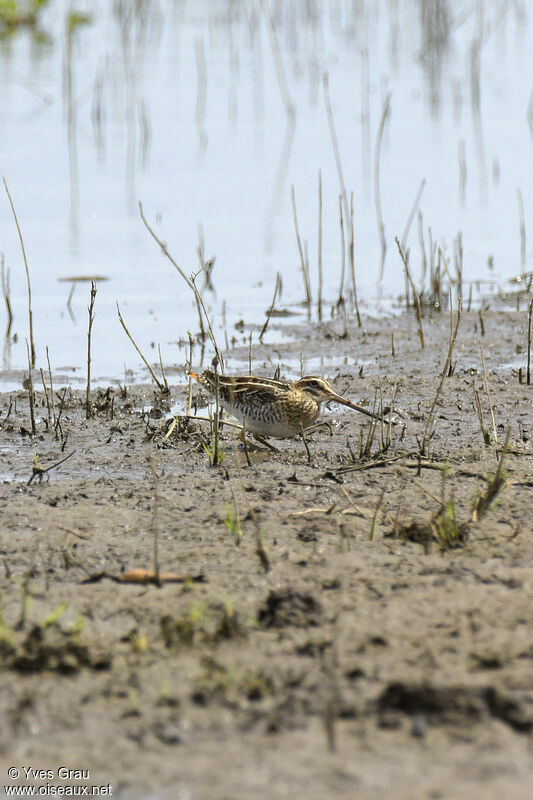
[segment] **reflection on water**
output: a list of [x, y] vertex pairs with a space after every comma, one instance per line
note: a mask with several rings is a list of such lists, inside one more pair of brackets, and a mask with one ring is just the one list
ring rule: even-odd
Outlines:
[[[386, 5], [375, 0], [236, 4], [229, 0], [117, 2], [71, 2], [51, 0], [34, 27], [24, 26], [0, 37], [0, 171], [6, 177], [22, 228], [31, 271], [37, 367], [43, 365], [47, 344], [52, 362], [84, 368], [89, 287], [81, 285], [69, 301], [59, 278], [100, 274], [111, 279], [99, 287], [93, 336], [93, 372], [118, 378], [139, 359], [118, 324], [115, 302], [125, 311], [133, 335], [151, 360], [157, 361], [157, 342], [167, 364], [182, 359], [176, 343], [198, 329], [194, 298], [138, 218], [140, 201], [148, 220], [187, 276], [214, 256], [203, 296], [222, 339], [232, 340], [235, 322], [262, 323], [279, 273], [283, 291], [277, 305], [300, 303], [304, 297], [302, 259], [306, 265], [315, 318], [319, 281], [323, 283], [323, 314], [338, 302], [341, 271], [345, 308], [353, 314], [355, 301], [349, 254], [351, 235], [350, 196], [354, 195], [353, 264], [361, 311], [405, 292], [403, 267], [394, 239], [398, 236], [418, 286], [432, 259], [453, 274], [460, 242], [462, 279], [504, 279], [531, 268], [526, 229], [533, 204], [533, 183], [524, 171], [531, 154], [533, 56], [529, 5], [508, 0], [400, 0]], [[0, 200], [0, 248], [11, 277], [12, 332], [4, 339], [3, 368], [25, 369], [27, 320], [25, 275], [16, 231], [6, 197]], [[295, 191], [302, 257], [294, 234], [291, 185]], [[321, 242], [319, 246], [318, 171], [321, 175]], [[332, 117], [328, 120], [324, 89], [328, 85]], [[332, 145], [331, 120], [336, 134], [338, 153]], [[8, 316], [3, 301], [0, 326]], [[377, 286], [382, 264], [383, 286]]]

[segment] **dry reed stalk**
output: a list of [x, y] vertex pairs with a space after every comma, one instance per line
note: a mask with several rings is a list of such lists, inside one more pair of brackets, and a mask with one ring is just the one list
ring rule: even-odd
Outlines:
[[339, 291], [339, 297], [336, 305], [339, 306], [343, 303], [343, 294], [345, 278], [345, 267], [346, 261], [345, 252], [346, 248], [345, 243], [345, 238], [343, 216], [342, 196], [339, 194], [339, 216], [341, 240], [341, 275]]
[[527, 360], [526, 383], [529, 387], [531, 383], [531, 316], [533, 313], [533, 299], [529, 305], [529, 307], [527, 314]]
[[323, 203], [322, 192], [322, 176], [320, 168], [318, 174], [318, 287], [317, 310], [319, 321], [322, 321], [322, 297], [323, 283], [322, 260], [322, 207]]
[[205, 341], [206, 337], [199, 296], [196, 288], [191, 280], [178, 265], [169, 252], [166, 245], [164, 244], [153, 230], [148, 223], [144, 215], [142, 204], [140, 201], [139, 203], [140, 216], [147, 230], [160, 247], [163, 253], [173, 265], [189, 287], [193, 293], [196, 302], [202, 341]]
[[384, 128], [390, 110], [391, 94], [389, 93], [386, 97], [384, 102], [376, 139], [374, 165], [374, 192], [376, 212], [379, 233], [381, 244], [381, 256], [380, 279], [382, 281], [387, 246], [381, 206], [380, 187], [380, 164], [381, 150]]
[[220, 425], [220, 412], [221, 408], [220, 401], [220, 381], [218, 372], [219, 362], [217, 357], [215, 356], [212, 363], [215, 374], [215, 403], [214, 426], [213, 433], [214, 433], [213, 456], [212, 466], [219, 466], [219, 447]]
[[453, 245], [453, 252], [454, 264], [456, 272], [457, 288], [457, 295], [463, 297], [463, 255], [462, 232], [459, 231]]
[[355, 268], [354, 239], [354, 194], [352, 191], [350, 198], [350, 207], [349, 244], [348, 248], [350, 267], [352, 282], [352, 288], [354, 300], [354, 305], [358, 326], [358, 327], [362, 327], [362, 322], [359, 310], [358, 301], [358, 296], [356, 283]]
[[27, 281], [28, 301], [29, 332], [31, 349], [31, 367], [34, 368], [35, 364], [35, 348], [33, 332], [32, 298], [29, 268], [24, 243], [20, 226], [18, 220], [14, 205], [5, 177], [3, 177], [3, 182], [9, 201], [15, 222], [21, 246]]
[[196, 285], [196, 279], [200, 273], [204, 271], [205, 267], [204, 267], [191, 277], [190, 282], [196, 298], [197, 299], [198, 307], [205, 316], [205, 320], [207, 325], [209, 337], [215, 351], [215, 356], [223, 372], [224, 372], [224, 361], [220, 350], [217, 343], [209, 316], [202, 297]]
[[427, 260], [425, 244], [423, 226], [423, 216], [421, 210], [418, 213], [418, 231], [420, 251], [422, 263], [422, 286], [425, 282], [426, 275], [427, 269]]
[[158, 379], [149, 363], [138, 346], [129, 331], [121, 314], [118, 302], [116, 303], [119, 320], [125, 332], [128, 337], [147, 368], [158, 388], [163, 394], [166, 390], [164, 385]]
[[160, 367], [164, 384], [165, 390], [165, 392], [169, 393], [170, 391], [166, 377], [163, 364], [162, 359], [160, 344], [158, 342], [158, 351]]
[[26, 343], [28, 362], [29, 371], [28, 376], [28, 385], [29, 405], [31, 426], [31, 430], [32, 436], [36, 436], [36, 429], [34, 409], [34, 398], [33, 385], [32, 368], [30, 352], [30, 347], [26, 338]]
[[303, 277], [305, 293], [306, 298], [305, 303], [310, 310], [311, 304], [311, 290], [310, 286], [309, 275], [303, 248], [299, 231], [296, 206], [294, 186], [292, 183], [291, 188], [291, 195], [294, 223], [298, 249], [300, 257], [300, 263]]
[[341, 162], [340, 155], [329, 94], [329, 80], [328, 73], [324, 73], [323, 80], [325, 104], [332, 143], [344, 209], [344, 218], [349, 228], [349, 256], [352, 280], [354, 299], [354, 310], [355, 310], [359, 327], [363, 327], [359, 311], [355, 274], [355, 253], [354, 249], [355, 241], [354, 218], [354, 201], [352, 192], [350, 208], [348, 204], [348, 199]]
[[408, 260], [408, 256], [404, 254], [400, 243], [397, 237], [395, 237], [396, 244], [404, 266], [406, 279], [408, 282], [412, 290], [415, 307], [416, 316], [418, 325], [419, 336], [422, 348], [424, 348], [424, 337], [422, 323], [422, 311], [421, 309], [419, 295], [409, 270]]
[[385, 490], [386, 489], [382, 489], [375, 508], [371, 525], [371, 528], [369, 537], [370, 541], [374, 541], [377, 526], [377, 522], [378, 514], [382, 504], [384, 498]]
[[323, 77], [324, 97], [330, 132], [336, 165], [344, 207], [344, 215], [346, 220], [350, 219], [347, 194], [342, 167], [333, 116], [329, 93], [329, 78], [328, 73], [324, 73]]
[[523, 198], [521, 189], [517, 187], [517, 196], [519, 213], [520, 227], [520, 240], [521, 262], [521, 269], [522, 273], [525, 273], [526, 257], [526, 241], [525, 218]]
[[406, 246], [409, 233], [413, 220], [418, 208], [422, 196], [426, 181], [424, 177], [421, 183], [416, 196], [408, 217], [406, 223], [402, 237], [401, 244], [404, 251]]
[[4, 254], [0, 253], [0, 272], [2, 292], [6, 306], [8, 321], [5, 333], [5, 338], [9, 337], [12, 325], [13, 319], [10, 297], [10, 276], [9, 269], [5, 273], [5, 265]]
[[265, 17], [275, 64], [278, 81], [283, 102], [289, 122], [294, 125], [296, 114], [294, 105], [290, 96], [287, 80], [276, 32], [274, 23], [267, 0], [261, 0], [261, 8]]
[[192, 369], [192, 359], [194, 343], [194, 340], [190, 331], [187, 331], [189, 342], [189, 357], [187, 373], [188, 373], [188, 383], [187, 412], [187, 416], [190, 415], [192, 404], [192, 381], [193, 381], [191, 373]]
[[43, 368], [40, 368], [41, 381], [43, 386], [43, 390], [45, 395], [45, 399], [47, 408], [47, 415], [48, 429], [51, 425], [51, 413], [50, 400], [48, 391], [45, 380]]
[[483, 440], [485, 445], [489, 446], [491, 443], [490, 435], [485, 425], [484, 420], [480, 397], [479, 391], [473, 383], [474, 399], [474, 405], [479, 422]]
[[[458, 301], [456, 323], [452, 330], [451, 328], [447, 355], [438, 386], [428, 416], [419, 453], [422, 455], [426, 454], [429, 437], [429, 430], [433, 420], [435, 410], [442, 388], [445, 379], [449, 371], [451, 366], [454, 346], [456, 341], [462, 313], [462, 300], [460, 297]], [[452, 317], [453, 310], [451, 300], [450, 303], [450, 317]]]
[[51, 368], [50, 363], [49, 355], [48, 346], [46, 346], [46, 352], [48, 368], [50, 387], [51, 403], [51, 407], [54, 426], [55, 435], [57, 440], [57, 420], [55, 411], [54, 396], [53, 381]]
[[91, 370], [91, 342], [92, 328], [94, 320], [94, 307], [97, 290], [96, 288], [96, 284], [93, 280], [91, 283], [90, 300], [88, 308], [89, 321], [88, 322], [88, 333], [87, 337], [88, 341], [87, 354], [87, 374], [86, 397], [86, 419], [89, 419], [92, 415], [92, 408], [90, 398]]
[[485, 360], [483, 350], [481, 343], [479, 343], [480, 353], [482, 361], [485, 389], [487, 396], [492, 423], [493, 429], [494, 440], [494, 444], [498, 444], [497, 430], [495, 421], [495, 417], [489, 388], [488, 379]]
[[282, 281], [280, 272], [277, 272], [274, 293], [271, 305], [267, 313], [267, 317], [258, 339], [261, 344], [264, 335], [267, 329], [270, 319], [275, 307], [277, 296], [281, 291]]

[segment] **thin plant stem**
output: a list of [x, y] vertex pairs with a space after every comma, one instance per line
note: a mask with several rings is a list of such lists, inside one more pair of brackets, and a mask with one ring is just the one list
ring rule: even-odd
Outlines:
[[322, 320], [322, 294], [323, 288], [322, 255], [322, 207], [323, 203], [322, 190], [322, 176], [320, 168], [318, 174], [318, 291], [317, 310], [319, 322]]
[[354, 194], [352, 191], [350, 199], [350, 213], [349, 236], [349, 247], [348, 245], [350, 267], [352, 282], [352, 286], [354, 301], [354, 307], [357, 319], [358, 327], [362, 327], [362, 322], [359, 310], [355, 271], [354, 233]]
[[341, 240], [341, 274], [339, 292], [339, 297], [337, 303], [339, 307], [343, 301], [344, 281], [345, 281], [346, 251], [344, 227], [343, 212], [342, 195], [339, 195], [339, 216]]
[[412, 207], [406, 222], [401, 242], [402, 248], [405, 251], [410, 229], [415, 215], [419, 206], [422, 195], [425, 185], [425, 177], [421, 183], [416, 196]]
[[533, 313], [533, 299], [529, 305], [529, 307], [527, 314], [527, 359], [526, 380], [526, 384], [530, 387], [531, 381], [531, 317]]
[[521, 261], [521, 269], [522, 273], [525, 273], [526, 254], [526, 239], [525, 218], [523, 198], [521, 189], [517, 187], [517, 196], [519, 212], [520, 228], [520, 239]]
[[299, 231], [296, 206], [294, 186], [292, 183], [291, 188], [291, 196], [293, 212], [294, 223], [298, 249], [300, 257], [300, 261], [304, 283], [305, 295], [306, 298], [305, 303], [309, 309], [311, 305], [311, 292], [307, 267]]
[[10, 276], [9, 269], [5, 273], [5, 265], [4, 254], [0, 253], [0, 271], [2, 290], [3, 295], [6, 306], [8, 321], [5, 333], [7, 339], [10, 335], [13, 319], [10, 297], [10, 282], [9, 278]]
[[486, 367], [485, 359], [483, 349], [481, 343], [479, 342], [480, 353], [482, 361], [485, 388], [490, 411], [493, 429], [494, 440], [494, 444], [497, 445], [498, 441], [497, 431], [494, 412], [491, 397], [488, 381], [488, 377]]
[[160, 247], [163, 253], [169, 260], [187, 284], [193, 293], [195, 298], [199, 320], [201, 338], [203, 342], [206, 337], [203, 319], [200, 305], [199, 294], [192, 281], [179, 266], [169, 252], [166, 246], [159, 238], [148, 223], [144, 215], [142, 204], [140, 201], [139, 204], [140, 216], [147, 230]]
[[374, 165], [374, 192], [377, 220], [382, 252], [381, 258], [380, 281], [383, 276], [385, 258], [387, 246], [382, 212], [380, 190], [380, 167], [381, 149], [384, 129], [390, 108], [391, 94], [389, 93], [386, 97], [384, 102], [376, 139]]
[[419, 296], [415, 285], [409, 270], [408, 259], [403, 250], [397, 236], [395, 239], [405, 270], [406, 279], [411, 287], [415, 304], [415, 309], [419, 331], [419, 336], [422, 348], [424, 348], [424, 337], [422, 323], [422, 313]]
[[29, 370], [28, 377], [28, 387], [29, 405], [31, 426], [31, 430], [32, 436], [36, 436], [36, 429], [34, 409], [34, 396], [33, 385], [32, 368], [30, 352], [30, 348], [27, 339], [26, 344]]
[[89, 317], [88, 326], [87, 370], [86, 401], [86, 419], [89, 419], [92, 415], [92, 408], [90, 398], [91, 370], [91, 342], [92, 328], [94, 320], [94, 307], [97, 290], [96, 284], [93, 280], [91, 283], [90, 300], [88, 308], [88, 313]]
[[158, 379], [149, 363], [143, 354], [130, 333], [127, 327], [121, 314], [118, 302], [116, 303], [118, 316], [121, 324], [126, 334], [132, 343], [137, 352], [141, 358], [159, 389], [163, 394], [165, 391], [165, 387]]
[[24, 262], [27, 281], [28, 297], [28, 307], [29, 331], [31, 350], [31, 367], [34, 368], [35, 364], [35, 348], [33, 330], [32, 299], [31, 284], [28, 263], [22, 234], [15, 209], [5, 177], [3, 177], [4, 186], [8, 197], [15, 222], [20, 242]]
[[266, 21], [279, 84], [281, 95], [288, 119], [292, 125], [294, 125], [296, 113], [295, 108], [290, 96], [286, 75], [280, 50], [273, 19], [268, 4], [267, 0], [261, 0], [261, 8], [265, 17]]
[[188, 373], [188, 387], [187, 410], [187, 415], [190, 415], [192, 404], [192, 382], [193, 380], [191, 375], [192, 367], [192, 357], [193, 353], [194, 341], [193, 337], [190, 331], [187, 331], [188, 336], [189, 340], [189, 367], [187, 371]]
[[158, 351], [160, 367], [164, 384], [166, 393], [167, 392], [171, 391], [169, 389], [163, 364], [162, 359], [160, 344], [158, 342]]
[[277, 297], [278, 294], [281, 290], [281, 284], [282, 284], [280, 272], [277, 272], [274, 293], [271, 305], [267, 313], [267, 317], [259, 336], [259, 340], [260, 344], [266, 331], [272, 314], [274, 310]]
[[49, 355], [48, 346], [46, 346], [46, 352], [48, 368], [50, 386], [51, 404], [52, 414], [55, 434], [57, 440], [57, 420], [55, 411], [54, 396], [53, 381]]
[[[429, 430], [433, 420], [435, 410], [446, 376], [447, 376], [452, 362], [453, 350], [456, 340], [462, 314], [462, 299], [459, 297], [455, 327], [451, 330], [447, 355], [435, 396], [432, 405], [428, 414], [427, 420], [420, 449], [422, 455], [426, 453], [429, 436]], [[450, 314], [452, 314], [451, 301], [450, 302]]]

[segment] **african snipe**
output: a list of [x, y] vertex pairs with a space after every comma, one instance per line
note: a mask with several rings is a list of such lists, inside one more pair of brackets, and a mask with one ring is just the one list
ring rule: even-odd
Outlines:
[[243, 425], [247, 432], [261, 436], [284, 438], [301, 434], [316, 422], [322, 403], [334, 401], [374, 418], [372, 413], [335, 392], [324, 378], [315, 376], [307, 376], [293, 383], [272, 379], [252, 376], [232, 377], [224, 375], [216, 375], [212, 370], [206, 370], [201, 374], [190, 372], [190, 376], [199, 381], [212, 395], [216, 395], [218, 378], [218, 388], [220, 404]]

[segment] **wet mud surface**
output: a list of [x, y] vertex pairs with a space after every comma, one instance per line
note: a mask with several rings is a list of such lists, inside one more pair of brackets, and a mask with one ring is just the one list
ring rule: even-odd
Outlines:
[[[181, 421], [170, 431], [169, 405], [185, 410], [187, 391], [185, 379], [162, 401], [149, 385], [95, 395], [96, 416], [86, 421], [82, 391], [64, 396], [59, 439], [55, 437], [41, 387], [37, 386], [36, 437], [29, 435], [28, 393], [22, 390], [0, 396], [0, 578], [2, 594], [0, 771], [14, 765], [91, 769], [91, 783], [112, 783], [114, 795], [127, 798], [411, 798], [530, 798], [533, 779], [533, 474], [533, 387], [519, 382], [517, 370], [526, 363], [527, 311], [485, 312], [481, 334], [479, 314], [463, 313], [451, 366], [427, 426], [448, 349], [449, 318], [437, 315], [425, 324], [426, 346], [422, 352], [413, 317], [365, 321], [364, 330], [337, 322], [294, 329], [277, 347], [254, 348], [254, 371], [271, 376], [278, 362], [287, 377], [299, 377], [292, 365], [300, 356], [356, 403], [395, 405], [401, 424], [375, 426], [361, 415], [333, 406], [322, 413], [331, 425], [309, 435], [310, 465], [301, 440], [278, 441], [279, 453], [250, 450], [250, 467], [231, 427], [222, 429], [220, 466], [210, 466], [210, 423]], [[139, 570], [154, 571], [154, 541], [159, 569], [173, 578], [161, 586], [132, 582]], [[36, 464], [45, 469], [75, 450], [70, 459], [28, 485]], [[473, 388], [477, 389], [486, 431], [482, 434]], [[231, 355], [246, 374], [246, 351]], [[478, 342], [483, 347], [493, 423]], [[56, 387], [56, 416], [63, 389]]]

